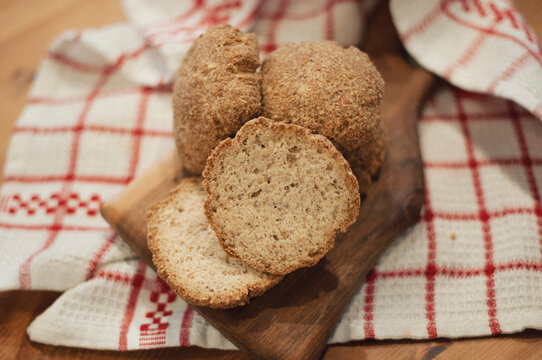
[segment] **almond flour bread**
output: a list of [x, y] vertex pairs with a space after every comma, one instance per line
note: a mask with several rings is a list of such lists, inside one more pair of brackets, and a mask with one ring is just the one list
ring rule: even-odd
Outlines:
[[314, 132], [328, 137], [349, 162], [360, 181], [360, 186], [370, 183], [371, 179], [377, 172], [384, 159], [385, 136], [381, 126], [380, 103], [383, 96], [383, 80], [367, 55], [354, 47], [344, 48], [333, 42], [302, 42], [282, 45], [265, 59], [262, 68], [263, 115], [277, 121], [292, 123], [309, 128]]
[[175, 81], [173, 99], [174, 127], [176, 145], [186, 168], [199, 175], [203, 170], [208, 156], [213, 148], [222, 140], [229, 136], [234, 135], [245, 122], [259, 115], [261, 110], [261, 75], [255, 71], [260, 67], [258, 44], [255, 34], [245, 34], [228, 25], [218, 25], [212, 27], [195, 41], [182, 61]]
[[233, 139], [225, 139], [213, 150], [203, 174], [206, 193], [205, 213], [223, 248], [228, 254], [255, 269], [274, 274], [286, 274], [301, 267], [314, 266], [334, 245], [335, 233], [344, 232], [356, 219], [359, 211], [360, 199], [358, 184], [347, 162], [330, 141], [323, 136], [313, 134], [307, 129], [296, 125], [277, 122], [261, 117], [246, 123]]
[[203, 207], [205, 195], [201, 178], [191, 178], [182, 180], [180, 185], [170, 192], [169, 197], [155, 205], [147, 214], [148, 238], [148, 245], [153, 255], [153, 261], [157, 268], [159, 275], [182, 297], [190, 304], [215, 308], [230, 308], [248, 303], [250, 298], [261, 294], [281, 280], [281, 276], [267, 274], [257, 271], [234, 259], [229, 258], [222, 249], [204, 214]]

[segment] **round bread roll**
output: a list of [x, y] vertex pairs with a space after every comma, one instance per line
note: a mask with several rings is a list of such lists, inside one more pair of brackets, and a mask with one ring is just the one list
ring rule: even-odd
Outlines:
[[203, 174], [206, 193], [205, 213], [223, 248], [228, 254], [257, 270], [273, 274], [286, 274], [302, 267], [314, 266], [333, 246], [336, 232], [345, 232], [356, 219], [359, 211], [360, 197], [357, 181], [345, 159], [327, 138], [321, 135], [313, 134], [306, 128], [291, 124], [286, 124], [261, 117], [246, 123], [233, 139], [229, 138], [223, 141], [213, 150]]
[[263, 106], [262, 115], [277, 121], [292, 123], [309, 128], [314, 132], [328, 137], [349, 162], [360, 181], [360, 185], [370, 182], [371, 177], [376, 174], [384, 158], [385, 138], [381, 125], [380, 105], [383, 95], [384, 82], [367, 55], [355, 47], [343, 48], [332, 41], [291, 43], [282, 45], [265, 60], [262, 67], [262, 84]]
[[261, 76], [256, 70], [260, 67], [258, 43], [255, 34], [246, 34], [228, 25], [218, 25], [212, 27], [195, 41], [182, 61], [175, 81], [173, 99], [174, 129], [176, 145], [184, 165], [189, 170], [197, 174], [203, 171], [208, 156], [213, 148], [222, 140], [235, 134], [245, 122], [259, 115], [261, 111]]

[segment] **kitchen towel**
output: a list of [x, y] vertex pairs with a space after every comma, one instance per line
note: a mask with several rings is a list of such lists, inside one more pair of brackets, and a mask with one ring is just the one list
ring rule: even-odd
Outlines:
[[[127, 22], [99, 29], [63, 33], [54, 43], [40, 67], [27, 104], [14, 129], [0, 194], [0, 289], [47, 289], [66, 292], [29, 326], [30, 339], [49, 344], [120, 350], [186, 345], [231, 349], [235, 348], [168, 287], [126, 245], [98, 214], [102, 203], [123, 189], [134, 177], [172, 149], [171, 79], [177, 66], [192, 41], [214, 23], [227, 23], [257, 34], [264, 55], [286, 41], [333, 39], [344, 45], [360, 43], [363, 27], [375, 2], [346, 0], [316, 1], [297, 0], [265, 1], [204, 0], [151, 2], [143, 0], [125, 0]], [[542, 50], [534, 33], [508, 1], [418, 0], [390, 2], [393, 19], [407, 50], [423, 66], [449, 81], [428, 100], [418, 125], [426, 180], [426, 198], [419, 222], [397, 240], [376, 265], [346, 311], [329, 342], [342, 342], [371, 338], [422, 338], [474, 336], [516, 332], [528, 327], [542, 328], [542, 211], [539, 200], [542, 187], [542, 129], [541, 118], [542, 86]]]

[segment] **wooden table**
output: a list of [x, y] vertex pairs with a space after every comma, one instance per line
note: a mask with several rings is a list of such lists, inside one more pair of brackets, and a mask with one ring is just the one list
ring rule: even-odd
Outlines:
[[[37, 66], [53, 38], [66, 29], [96, 27], [124, 20], [120, 1], [104, 0], [87, 1], [83, 0], [0, 0], [0, 107], [2, 114], [0, 121], [0, 165], [3, 165], [12, 126], [23, 109]], [[196, 347], [161, 349], [129, 352], [99, 351], [57, 347], [31, 343], [26, 334], [28, 324], [58, 298], [59, 293], [40, 291], [29, 292], [12, 291], [0, 293], [0, 358], [79, 359], [101, 358], [108, 359], [140, 358], [225, 359], [247, 359], [240, 352], [211, 350]], [[440, 359], [490, 358], [495, 359], [542, 359], [542, 331], [529, 330], [515, 335], [476, 339], [421, 341], [368, 341], [329, 346], [323, 359], [432, 359], [436, 357]], [[542, 0], [516, 0], [516, 4], [535, 27], [537, 33], [542, 39]]]

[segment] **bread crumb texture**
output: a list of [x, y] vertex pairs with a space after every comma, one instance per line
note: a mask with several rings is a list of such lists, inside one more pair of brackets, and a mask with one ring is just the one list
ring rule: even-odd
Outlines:
[[158, 203], [147, 214], [148, 245], [153, 255], [153, 261], [161, 278], [165, 280], [176, 292], [190, 304], [215, 308], [230, 308], [248, 303], [250, 298], [261, 294], [281, 280], [281, 276], [267, 274], [253, 269], [238, 261], [229, 257], [222, 249], [215, 234], [209, 225], [203, 209], [205, 196], [201, 178], [191, 178], [182, 180], [180, 185], [170, 192], [168, 198]]
[[383, 95], [384, 81], [366, 54], [354, 47], [344, 48], [334, 42], [311, 42], [289, 43], [281, 46], [265, 59], [262, 68], [263, 115], [277, 121], [291, 123], [306, 127], [317, 133], [328, 137], [349, 162], [361, 183], [370, 183], [371, 179], [377, 172], [384, 159], [385, 135], [381, 123], [380, 105]]
[[302, 267], [313, 266], [333, 247], [335, 234], [346, 230], [356, 219], [359, 211], [360, 197], [357, 181], [345, 159], [326, 137], [313, 134], [307, 129], [296, 125], [277, 122], [261, 117], [245, 124], [233, 139], [226, 139], [215, 148], [208, 160], [204, 173], [204, 184], [207, 195], [205, 203], [205, 213], [222, 246], [227, 253], [255, 269], [275, 274], [285, 274]]
[[260, 114], [261, 110], [261, 74], [256, 70], [260, 67], [258, 43], [255, 34], [245, 34], [231, 26], [222, 24], [211, 27], [207, 32], [199, 37], [192, 45], [182, 61], [175, 80], [173, 99], [174, 129], [176, 145], [186, 168], [197, 174], [201, 174], [211, 151], [219, 142], [229, 136], [233, 136], [244, 123]]

